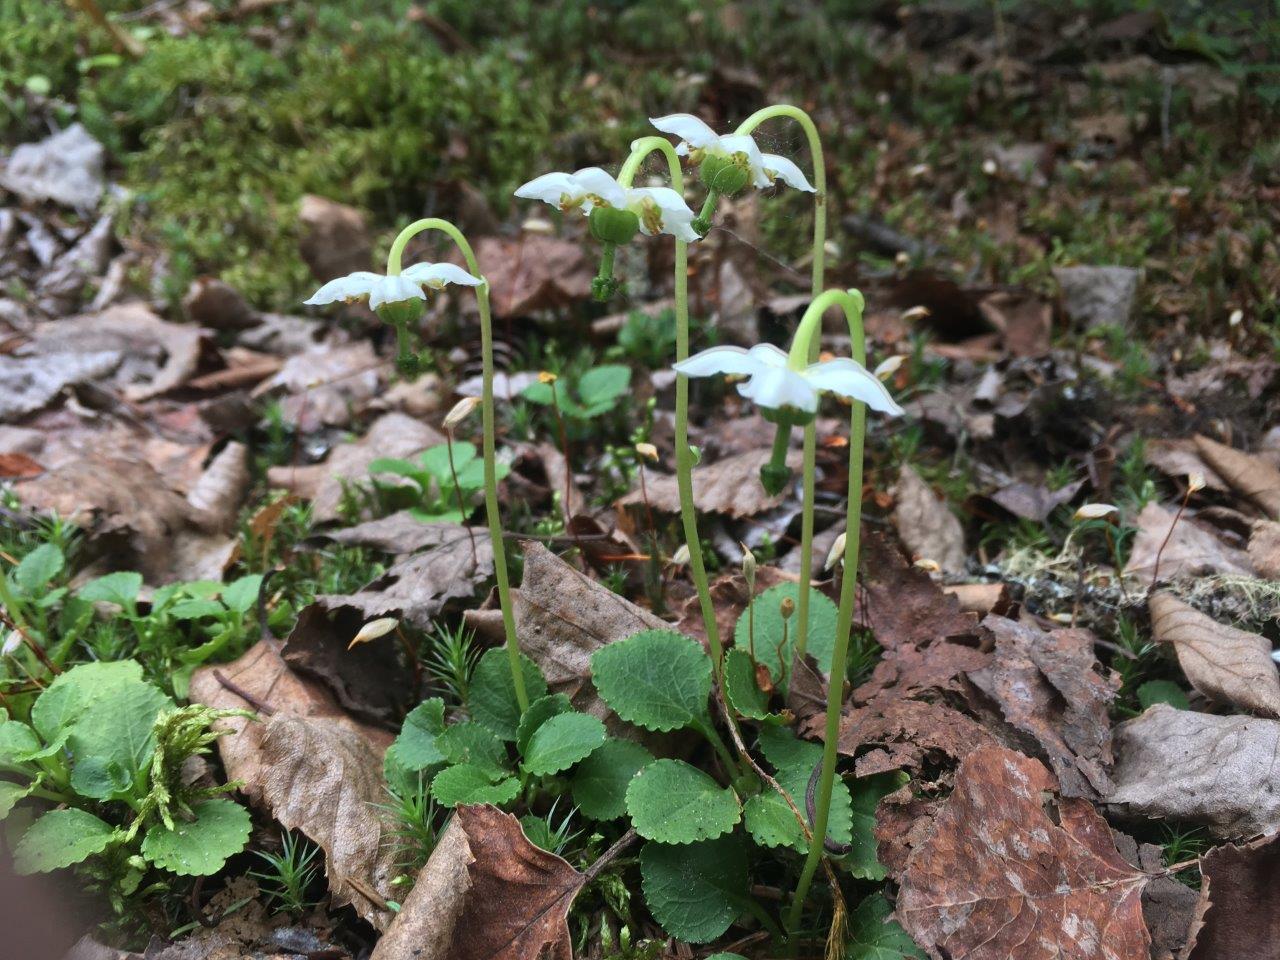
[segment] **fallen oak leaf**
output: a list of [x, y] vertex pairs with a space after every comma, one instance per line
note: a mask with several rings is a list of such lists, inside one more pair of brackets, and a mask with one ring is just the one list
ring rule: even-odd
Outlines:
[[1167, 592], [1158, 592], [1149, 598], [1153, 635], [1157, 641], [1171, 644], [1185, 675], [1194, 687], [1207, 697], [1255, 713], [1272, 717], [1280, 716], [1280, 673], [1271, 655], [1271, 643], [1264, 637], [1218, 623]]
[[[201, 667], [192, 675], [189, 691], [190, 701], [218, 708], [255, 710], [259, 716], [258, 722], [235, 716], [218, 722], [217, 726], [230, 732], [216, 741], [229, 780], [241, 781], [241, 791], [255, 804], [267, 807], [280, 821], [292, 824], [325, 849], [331, 885], [340, 902], [351, 902], [359, 913], [380, 929], [390, 919], [385, 910], [349, 883], [351, 878], [373, 884], [378, 896], [391, 896], [390, 880], [394, 877], [394, 851], [389, 832], [378, 817], [375, 805], [386, 801], [381, 758], [393, 735], [352, 721], [324, 686], [295, 674], [280, 656], [280, 642], [269, 638], [261, 640], [231, 664]], [[332, 820], [341, 799], [345, 824]]]
[[946, 594], [923, 570], [913, 567], [896, 545], [881, 533], [872, 533], [864, 539], [860, 578], [866, 594], [862, 625], [872, 630], [879, 644], [886, 650], [904, 645], [923, 646], [949, 639], [977, 638], [980, 634], [977, 615], [963, 610], [955, 597]]
[[1243, 845], [1223, 845], [1212, 850], [1199, 861], [1202, 879], [1199, 907], [1200, 921], [1193, 933], [1194, 946], [1187, 955], [1189, 960], [1273, 960], [1280, 937], [1280, 900], [1276, 897], [1275, 882], [1280, 873], [1280, 841], [1274, 835]]
[[1238, 493], [1242, 495], [1263, 511], [1268, 519], [1275, 520], [1280, 519], [1280, 470], [1263, 458], [1240, 451], [1198, 434], [1195, 439], [1197, 450], [1206, 462], [1220, 476]]
[[1223, 717], [1176, 709], [1164, 704], [1155, 704], [1138, 717], [1117, 726], [1112, 742], [1117, 761], [1111, 773], [1116, 788], [1105, 800], [1134, 814], [1205, 825], [1217, 837], [1236, 838], [1274, 832], [1280, 827], [1280, 796], [1274, 789], [1276, 758], [1280, 753], [1280, 721], [1240, 716]]
[[901, 466], [897, 482], [891, 491], [895, 501], [893, 519], [903, 543], [915, 558], [925, 558], [935, 561], [945, 573], [955, 573], [964, 570], [966, 559], [963, 530], [959, 521], [945, 503], [908, 463]]
[[450, 817], [427, 862], [419, 872], [413, 887], [386, 931], [374, 947], [370, 960], [448, 960], [456, 926], [471, 890], [468, 868], [474, 860], [460, 817]]
[[1058, 778], [1063, 795], [1095, 799], [1110, 792], [1112, 785], [1106, 772], [1112, 760], [1109, 708], [1120, 687], [1119, 677], [1109, 671], [1104, 675], [1093, 652], [1095, 637], [1087, 630], [1065, 629], [1048, 632], [1000, 616], [987, 616], [982, 624], [997, 641], [992, 665], [968, 673], [975, 685], [998, 705], [1006, 721], [1033, 738]]
[[[734, 518], [753, 516], [778, 506], [786, 497], [786, 490], [775, 496], [768, 495], [760, 481], [760, 468], [770, 460], [771, 452], [767, 447], [725, 457], [713, 463], [697, 466], [692, 473], [694, 507], [702, 513], [718, 513]], [[644, 491], [638, 486], [618, 501], [618, 506], [644, 509], [647, 495], [648, 506], [654, 510], [672, 514], [680, 512], [680, 499], [676, 476], [647, 472]], [[791, 450], [787, 456], [787, 464], [794, 470], [801, 464], [801, 451]]]
[[999, 746], [984, 746], [972, 751], [957, 771], [955, 789], [934, 818], [928, 837], [911, 851], [902, 875], [895, 915], [904, 928], [933, 958], [958, 957], [972, 960], [1149, 960], [1150, 936], [1143, 921], [1141, 893], [1151, 876], [1127, 863], [1116, 850], [1106, 823], [1086, 800], [1065, 798], [1056, 801], [1057, 822], [1046, 813], [1043, 796], [1056, 788], [1056, 780], [1040, 762]]
[[1249, 557], [1245, 552], [1228, 546], [1195, 522], [1186, 512], [1179, 518], [1176, 512], [1152, 501], [1145, 506], [1136, 519], [1137, 530], [1123, 574], [1149, 583], [1157, 574], [1161, 581], [1172, 581], [1180, 578], [1220, 574], [1236, 576], [1252, 576], [1253, 572]]

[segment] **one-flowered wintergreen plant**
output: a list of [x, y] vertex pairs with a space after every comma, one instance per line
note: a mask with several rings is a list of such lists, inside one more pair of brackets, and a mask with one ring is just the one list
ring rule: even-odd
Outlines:
[[[503, 623], [506, 651], [515, 697], [522, 712], [530, 703], [521, 671], [498, 500], [495, 425], [493, 336], [488, 284], [481, 272], [471, 245], [454, 223], [438, 218], [425, 218], [407, 225], [396, 237], [388, 253], [386, 275], [359, 273], [327, 283], [308, 303], [326, 303], [341, 299], [360, 299], [366, 296], [382, 318], [396, 327], [399, 344], [398, 366], [408, 375], [417, 372], [417, 356], [412, 352], [408, 327], [421, 316], [425, 297], [424, 287], [439, 288], [450, 282], [472, 287], [476, 293], [481, 335], [482, 384], [483, 478], [487, 519], [493, 551], [495, 574]], [[412, 237], [429, 230], [441, 232], [454, 242], [462, 256], [467, 269], [448, 264], [418, 264], [402, 270], [403, 253]]]
[[587, 216], [592, 234], [604, 247], [600, 273], [593, 283], [593, 293], [598, 300], [608, 300], [617, 290], [620, 283], [612, 276], [613, 262], [617, 247], [631, 242], [639, 232], [649, 236], [666, 233], [686, 243], [700, 238], [692, 226], [694, 215], [677, 189], [666, 187], [633, 187], [634, 167], [630, 172], [625, 168], [618, 179], [599, 167], [586, 167], [571, 174], [556, 172], [542, 175], [522, 185], [515, 193], [518, 198], [544, 201], [566, 213], [577, 209]]
[[385, 274], [359, 271], [327, 282], [304, 303], [313, 306], [328, 305], [337, 302], [354, 302], [366, 300], [383, 321], [391, 325], [396, 331], [398, 348], [397, 367], [405, 376], [415, 376], [419, 369], [418, 357], [414, 347], [412, 328], [422, 317], [428, 290], [439, 291], [448, 283], [476, 287], [484, 284], [484, 280], [451, 263], [417, 263], [401, 270], [402, 245], [399, 250], [393, 249]]

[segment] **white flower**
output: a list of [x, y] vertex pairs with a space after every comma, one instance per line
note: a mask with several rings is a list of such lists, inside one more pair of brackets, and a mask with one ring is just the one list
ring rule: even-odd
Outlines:
[[325, 305], [340, 301], [349, 302], [368, 298], [370, 307], [375, 310], [383, 304], [415, 299], [426, 300], [424, 286], [439, 289], [449, 283], [471, 286], [480, 286], [485, 282], [455, 265], [447, 263], [418, 263], [407, 268], [398, 275], [390, 276], [367, 271], [360, 271], [329, 281], [304, 303], [308, 305]]
[[624, 187], [611, 175], [599, 167], [588, 167], [571, 174], [559, 172], [542, 175], [524, 184], [515, 191], [515, 196], [525, 199], [540, 200], [567, 212], [576, 208], [588, 215], [597, 207], [632, 211], [639, 219], [641, 233], [651, 236], [664, 232], [687, 242], [699, 240], [700, 236], [692, 227], [694, 214], [681, 195], [671, 188]]
[[762, 153], [752, 136], [744, 134], [717, 135], [705, 122], [690, 114], [680, 113], [649, 120], [661, 132], [680, 137], [681, 141], [675, 151], [682, 156], [696, 151], [703, 155], [730, 157], [741, 155], [749, 169], [753, 185], [759, 188], [768, 188], [777, 179], [798, 190], [816, 192], [797, 165], [789, 159], [778, 155]]
[[690, 377], [703, 377], [721, 374], [747, 376], [748, 380], [738, 385], [738, 392], [759, 406], [771, 409], [791, 407], [807, 413], [816, 412], [819, 394], [826, 392], [866, 403], [871, 409], [896, 416], [904, 412], [877, 378], [862, 365], [849, 358], [839, 358], [811, 364], [801, 369], [793, 369], [788, 362], [788, 355], [772, 344], [760, 344], [748, 349], [731, 346], [712, 347], [676, 364], [676, 371]]

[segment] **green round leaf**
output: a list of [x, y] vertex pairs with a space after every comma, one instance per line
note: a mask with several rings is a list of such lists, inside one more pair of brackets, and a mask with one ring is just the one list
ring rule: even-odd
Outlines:
[[667, 933], [676, 938], [693, 944], [710, 942], [724, 933], [743, 910], [747, 893], [748, 869], [745, 846], [736, 834], [688, 845], [646, 844], [640, 856], [643, 891], [651, 912]]
[[61, 549], [53, 543], [46, 542], [39, 545], [22, 559], [15, 568], [13, 575], [14, 581], [24, 596], [35, 599], [38, 591], [42, 591], [63, 569], [65, 560]]
[[[789, 846], [802, 851], [804, 835], [793, 812], [773, 789], [767, 786], [763, 792], [748, 799], [744, 805], [744, 825], [755, 841], [761, 845], [769, 848]], [[794, 802], [803, 803], [803, 798], [793, 798]]]
[[551, 775], [567, 769], [590, 754], [606, 740], [604, 724], [595, 717], [583, 713], [571, 712], [553, 716], [538, 727], [529, 740], [525, 756], [524, 769], [535, 776]]
[[656, 629], [643, 631], [597, 650], [591, 660], [593, 681], [599, 694], [622, 719], [650, 730], [664, 732], [683, 727], [705, 716], [712, 680], [711, 660], [696, 642], [674, 631]]
[[[775, 681], [780, 678], [784, 670], [790, 671], [798, 617], [794, 615], [786, 623], [784, 647], [784, 620], [781, 614], [781, 602], [788, 598], [798, 605], [800, 585], [788, 582], [775, 585], [759, 594], [752, 602], [754, 610], [754, 630], [750, 630], [751, 618], [746, 610], [741, 614], [735, 626], [735, 646], [745, 651], [754, 650], [757, 661], [767, 666]], [[815, 658], [824, 673], [829, 673], [834, 647], [838, 609], [832, 601], [812, 588], [809, 592], [809, 607], [807, 641], [807, 653]], [[754, 631], [754, 649], [750, 643]], [[782, 646], [782, 658], [778, 652]]]
[[626, 790], [634, 775], [654, 760], [653, 756], [645, 747], [632, 741], [620, 739], [608, 739], [577, 766], [572, 785], [573, 800], [585, 816], [598, 820], [613, 820], [626, 813]]
[[464, 764], [447, 768], [436, 775], [431, 786], [431, 793], [440, 805], [451, 808], [460, 804], [490, 803], [500, 806], [510, 802], [519, 794], [520, 782], [512, 776], [501, 780], [491, 776], [489, 772], [479, 767]]
[[[906, 779], [904, 775], [897, 773], [885, 773], [854, 779], [851, 789], [850, 825], [849, 840], [836, 838], [838, 842], [852, 843], [853, 848], [844, 861], [854, 877], [871, 880], [884, 880], [887, 872], [877, 857], [877, 843], [874, 832], [876, 807], [883, 797], [902, 786]], [[837, 804], [834, 790], [830, 834], [835, 835]]]
[[15, 872], [23, 875], [40, 872], [46, 872], [71, 866], [105, 850], [112, 840], [115, 832], [110, 825], [88, 812], [74, 808], [53, 810], [34, 822], [18, 843], [14, 851]]
[[8, 781], [0, 780], [0, 820], [4, 820], [9, 814], [17, 803], [28, 795], [28, 794], [36, 785], [35, 780], [25, 785]]
[[162, 823], [153, 824], [146, 832], [141, 847], [143, 856], [156, 866], [181, 876], [209, 876], [220, 870], [228, 858], [240, 852], [248, 841], [251, 825], [250, 813], [240, 804], [225, 798], [203, 800], [192, 809], [197, 819], [190, 822], [176, 820], [174, 829], [170, 830]]
[[143, 579], [140, 573], [129, 571], [121, 571], [102, 576], [91, 581], [79, 589], [78, 595], [81, 599], [92, 602], [109, 602], [126, 609], [137, 599], [143, 584]]
[[924, 960], [925, 954], [891, 916], [892, 908], [881, 894], [875, 893], [863, 899], [850, 916], [847, 929], [849, 939], [845, 956], [847, 960]]
[[1155, 704], [1162, 703], [1184, 710], [1189, 709], [1189, 701], [1187, 695], [1176, 683], [1166, 680], [1152, 680], [1143, 683], [1137, 688], [1136, 695], [1141, 706], [1145, 709]]
[[769, 716], [768, 697], [758, 686], [754, 664], [746, 651], [735, 647], [725, 652], [724, 665], [725, 694], [729, 703], [739, 715], [750, 719], [761, 720]]
[[400, 733], [393, 744], [396, 761], [409, 770], [422, 770], [443, 762], [446, 758], [438, 743], [438, 738], [446, 730], [444, 701], [439, 698], [431, 698], [417, 705], [406, 717]]
[[[486, 652], [480, 659], [473, 674], [468, 703], [472, 718], [488, 728], [502, 740], [516, 741], [520, 714], [506, 648], [495, 648]], [[531, 703], [547, 694], [546, 682], [536, 664], [522, 654], [520, 658], [525, 689]]]
[[495, 779], [508, 774], [508, 761], [507, 748], [492, 731], [475, 722], [465, 722], [452, 725], [438, 737], [437, 743], [451, 764], [467, 764], [485, 770]]
[[[759, 733], [759, 745], [767, 760], [776, 770], [776, 779], [801, 810], [805, 808], [805, 796], [813, 769], [822, 761], [822, 746], [799, 739], [786, 728], [764, 726]], [[843, 779], [838, 777], [834, 783], [828, 825], [828, 837], [840, 844], [856, 843], [853, 833], [852, 800], [849, 788]], [[795, 831], [789, 843], [798, 851], [806, 851], [807, 847], [799, 826], [790, 816]], [[778, 810], [771, 810], [772, 821], [780, 829], [783, 821]], [[771, 800], [762, 802], [775, 803], [790, 812], [781, 798], [774, 794]], [[871, 841], [872, 862], [874, 862], [874, 841]]]
[[680, 760], [662, 759], [651, 763], [632, 778], [626, 793], [626, 807], [636, 831], [644, 838], [664, 843], [685, 844], [718, 837], [731, 831], [741, 818], [741, 807], [733, 790], [719, 786], [708, 774]]
[[572, 711], [572, 705], [570, 699], [563, 692], [542, 697], [530, 703], [529, 709], [521, 716], [517, 731], [516, 742], [518, 751], [522, 756], [526, 755], [529, 741], [535, 731], [551, 717]]

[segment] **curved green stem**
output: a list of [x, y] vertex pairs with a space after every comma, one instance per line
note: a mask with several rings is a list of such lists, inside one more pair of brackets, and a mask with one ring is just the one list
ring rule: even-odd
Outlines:
[[[489, 303], [488, 280], [475, 288], [480, 318], [483, 386], [482, 393], [483, 454], [486, 510], [506, 646], [517, 703], [522, 714], [528, 707], [529, 701], [524, 682], [515, 627], [497, 493], [495, 425], [495, 408], [493, 390], [494, 369], [491, 314]], [[401, 258], [409, 239], [425, 230], [438, 230], [454, 241], [465, 259], [469, 272], [483, 279], [471, 245], [457, 227], [444, 219], [428, 218], [416, 221], [402, 230], [393, 243], [388, 256], [387, 271], [388, 276], [398, 275], [402, 267]]]
[[[722, 679], [722, 646], [711, 598], [694, 505], [692, 480], [693, 454], [688, 442], [689, 379], [681, 373], [676, 380], [675, 434], [676, 469], [681, 511], [682, 528], [690, 556], [689, 566], [697, 591], [700, 609], [710, 648], [717, 681]], [[618, 178], [623, 187], [630, 187], [642, 163], [651, 153], [661, 152], [667, 160], [672, 188], [679, 193], [683, 193], [683, 176], [679, 158], [670, 142], [662, 137], [653, 136], [637, 139], [632, 145], [632, 152], [624, 163]], [[687, 280], [687, 243], [677, 239], [675, 245], [674, 286], [676, 331], [676, 362], [689, 357], [690, 343]]]
[[[822, 766], [817, 789], [812, 838], [807, 856], [788, 915], [788, 930], [794, 930], [800, 919], [805, 898], [821, 857], [828, 826], [837, 755], [840, 715], [857, 579], [860, 532], [863, 456], [865, 437], [865, 404], [855, 400], [851, 405], [847, 500], [847, 520], [843, 572], [827, 699]], [[852, 358], [863, 365], [866, 360], [865, 341], [862, 319], [864, 300], [859, 292], [832, 290], [818, 297], [806, 312], [805, 320], [813, 313], [819, 319], [826, 308], [837, 303], [843, 306], [849, 328]], [[802, 319], [801, 330], [806, 327]]]
[[[796, 121], [804, 131], [810, 150], [814, 176], [814, 219], [811, 272], [811, 297], [819, 298], [824, 282], [826, 227], [826, 186], [825, 163], [821, 140], [816, 125], [807, 112], [790, 104], [776, 104], [757, 111], [739, 125], [737, 133], [747, 135], [769, 119], [784, 118]], [[812, 577], [812, 546], [814, 526], [816, 456], [816, 426], [811, 423], [804, 428], [801, 533], [799, 583], [805, 586], [798, 594], [795, 654], [802, 659], [807, 651], [809, 604], [809, 589]], [[811, 339], [807, 361], [812, 362], [818, 359], [818, 337]]]

